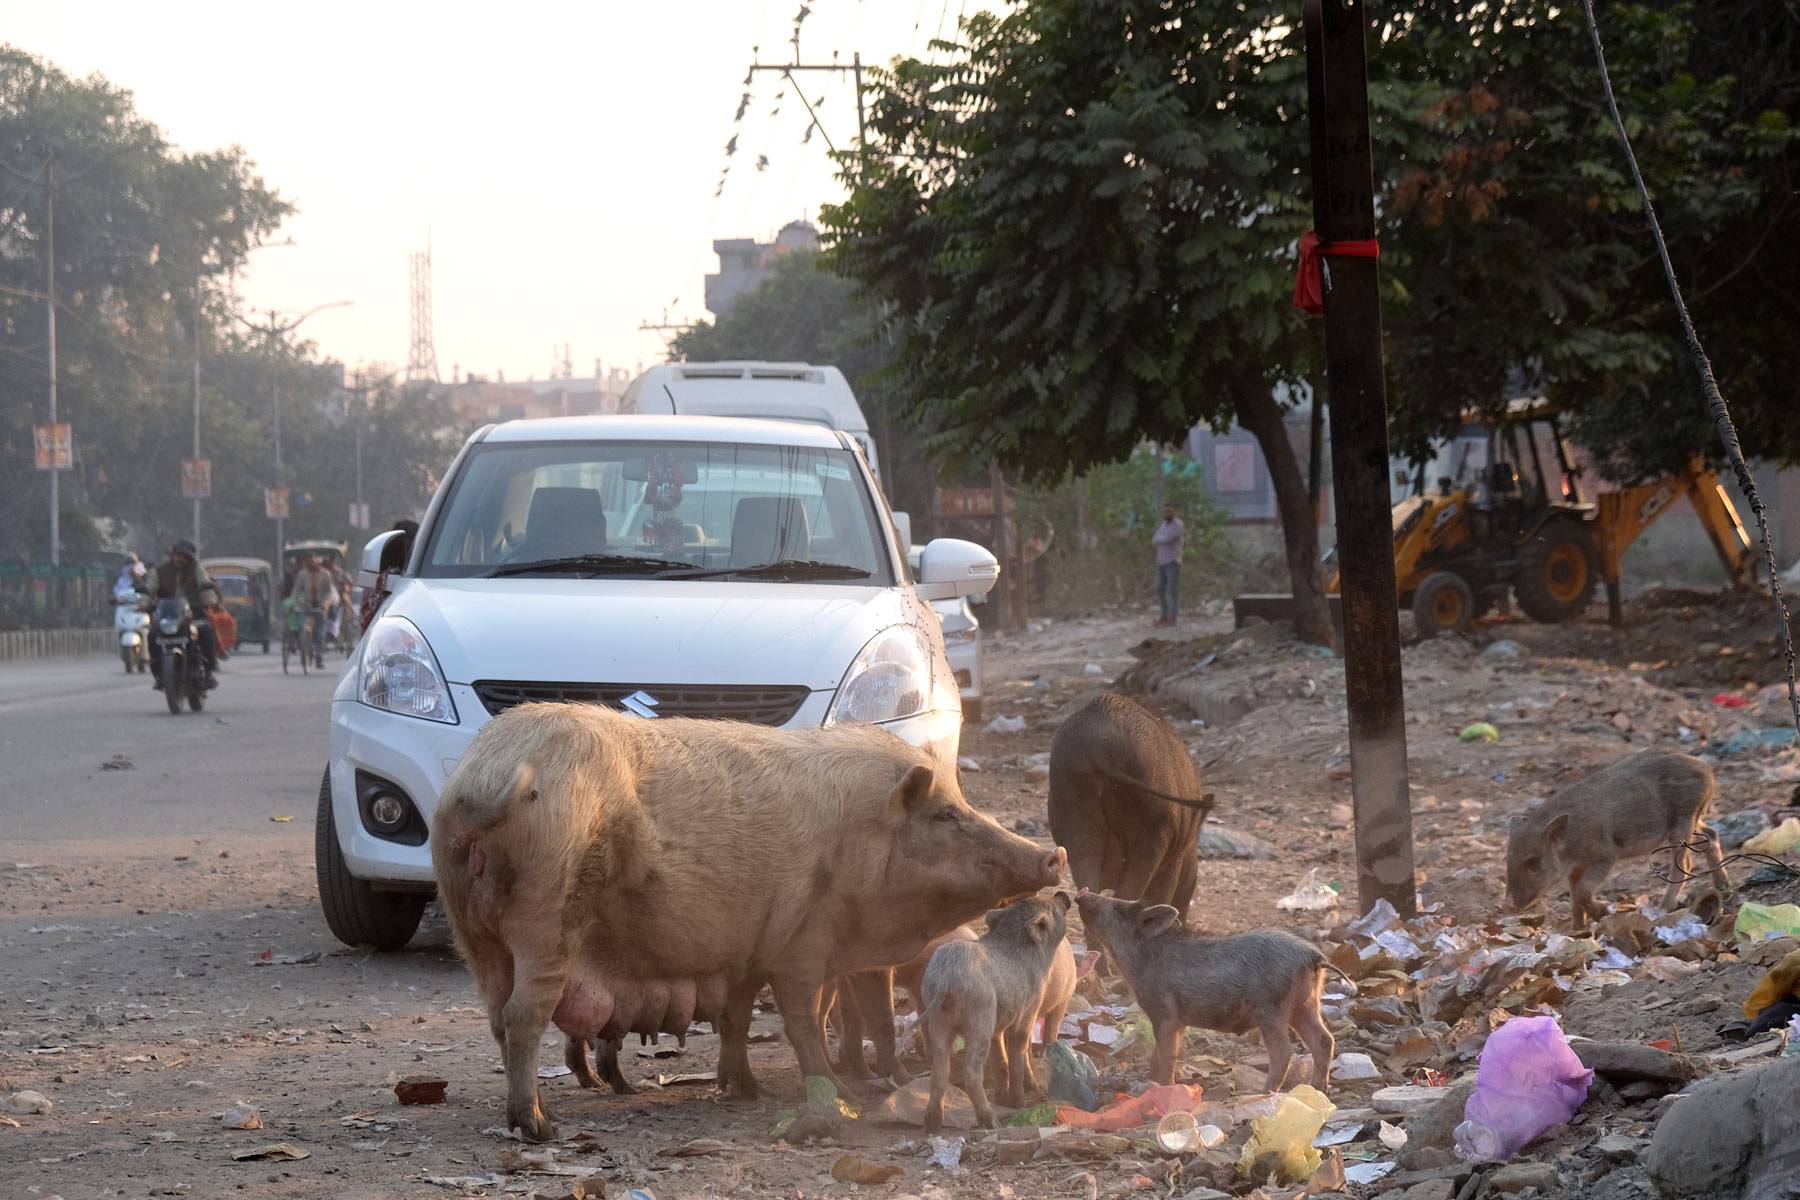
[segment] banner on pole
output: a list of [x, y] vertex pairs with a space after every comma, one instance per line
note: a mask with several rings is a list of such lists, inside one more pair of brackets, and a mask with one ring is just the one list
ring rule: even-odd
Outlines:
[[349, 524], [354, 528], [367, 530], [370, 525], [369, 506], [367, 502], [350, 502], [349, 507]]
[[34, 426], [35, 457], [36, 470], [70, 470], [73, 464], [71, 426], [67, 423], [42, 423]]
[[289, 514], [289, 488], [265, 488], [265, 510], [267, 518], [272, 519], [286, 518]]
[[200, 458], [189, 458], [182, 461], [182, 489], [184, 498], [192, 500], [211, 499], [210, 470], [211, 466], [210, 459]]

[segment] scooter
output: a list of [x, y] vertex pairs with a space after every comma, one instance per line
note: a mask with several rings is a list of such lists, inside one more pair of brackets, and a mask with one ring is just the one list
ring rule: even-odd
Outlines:
[[151, 616], [141, 608], [141, 596], [131, 587], [119, 587], [114, 590], [115, 609], [114, 626], [119, 651], [126, 673], [148, 671], [148, 639]]

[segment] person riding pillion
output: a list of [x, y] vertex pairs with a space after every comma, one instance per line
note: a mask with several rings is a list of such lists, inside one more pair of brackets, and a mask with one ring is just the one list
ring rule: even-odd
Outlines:
[[[147, 592], [155, 600], [185, 598], [191, 612], [198, 620], [198, 629], [208, 688], [216, 687], [217, 639], [207, 612], [219, 602], [219, 593], [214, 582], [197, 561], [197, 549], [191, 541], [181, 540], [170, 547], [167, 559], [157, 565], [147, 581]], [[160, 668], [160, 654], [157, 639], [150, 638], [152, 687], [160, 690], [163, 686]]]

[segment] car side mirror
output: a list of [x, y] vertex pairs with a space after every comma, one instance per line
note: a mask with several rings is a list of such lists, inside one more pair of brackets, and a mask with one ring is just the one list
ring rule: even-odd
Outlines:
[[983, 595], [992, 589], [1000, 573], [1000, 564], [987, 549], [974, 543], [958, 539], [940, 538], [928, 543], [921, 552], [919, 581], [915, 586], [916, 593], [926, 601]]
[[366, 542], [362, 551], [360, 568], [357, 580], [358, 585], [367, 588], [375, 586], [379, 577], [384, 549], [395, 539], [407, 536], [400, 530], [389, 530], [375, 535]]

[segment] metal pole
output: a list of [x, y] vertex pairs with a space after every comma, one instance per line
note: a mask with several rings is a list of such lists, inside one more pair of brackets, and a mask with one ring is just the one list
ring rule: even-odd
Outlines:
[[360, 517], [363, 498], [362, 489], [362, 445], [363, 421], [365, 406], [361, 370], [355, 373], [356, 384], [357, 410], [355, 424], [355, 499]]
[[854, 52], [853, 57], [853, 71], [856, 96], [858, 123], [858, 146], [859, 168], [862, 175], [866, 176], [866, 133], [865, 114], [862, 84], [862, 66], [860, 60], [860, 52]]
[[[1392, 546], [1386, 420], [1377, 260], [1329, 255], [1325, 261], [1324, 320], [1344, 628], [1345, 660], [1360, 907], [1365, 913], [1381, 898], [1405, 916], [1416, 910], [1396, 581]], [[1323, 242], [1371, 239], [1376, 234], [1368, 109], [1364, 8], [1357, 0], [1305, 0], [1305, 18], [1316, 233]]]
[[[45, 183], [46, 211], [46, 294], [49, 421], [53, 427], [58, 422], [57, 371], [54, 254], [53, 148], [46, 146]], [[60, 497], [59, 493], [60, 467], [53, 458], [50, 475], [49, 516], [50, 550], [52, 571], [49, 591], [50, 603], [53, 610], [57, 605], [60, 589]]]
[[998, 603], [998, 625], [1001, 630], [1011, 630], [1015, 624], [1014, 607], [1011, 601], [1011, 585], [1009, 577], [1012, 567], [1005, 512], [1005, 485], [1003, 473], [997, 460], [990, 460], [990, 492], [993, 511], [992, 538], [992, 550], [1001, 564], [1002, 576], [993, 593]]
[[[201, 316], [202, 310], [201, 275], [196, 272], [195, 295], [195, 315], [192, 366], [193, 419], [193, 458], [199, 460], [201, 453], [200, 415], [201, 395], [200, 373], [201, 369]], [[193, 502], [193, 531], [192, 540], [197, 548], [201, 546], [201, 501], [197, 496]]]
[[[282, 485], [283, 474], [281, 448], [281, 413], [279, 383], [279, 368], [274, 352], [275, 318], [271, 312], [270, 356], [272, 371], [272, 389], [275, 486], [278, 490]], [[276, 531], [277, 547], [274, 561], [277, 571], [285, 569], [283, 554], [285, 545], [284, 532], [285, 518], [278, 515], [276, 519]]]

